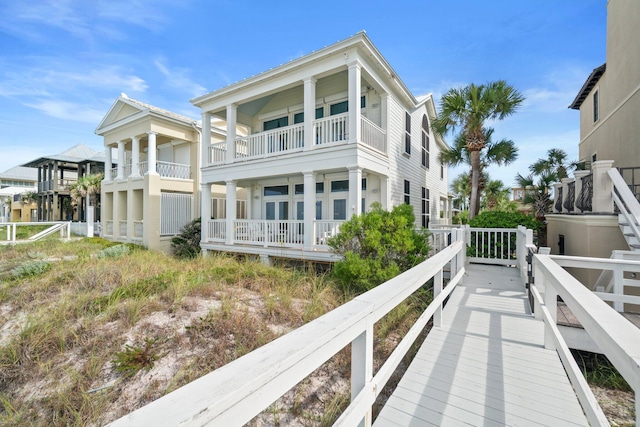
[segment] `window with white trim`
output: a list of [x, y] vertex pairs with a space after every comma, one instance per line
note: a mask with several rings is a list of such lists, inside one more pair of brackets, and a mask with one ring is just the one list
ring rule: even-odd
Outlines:
[[427, 228], [429, 227], [429, 223], [430, 209], [429, 200], [430, 192], [428, 188], [422, 187], [422, 227]]
[[405, 114], [405, 153], [407, 154], [411, 154], [411, 116], [407, 111]]
[[410, 181], [406, 180], [404, 180], [404, 203], [406, 204], [410, 204]]
[[422, 151], [421, 155], [422, 167], [429, 168], [430, 161], [429, 154], [430, 145], [429, 134], [429, 123], [426, 114], [422, 117]]

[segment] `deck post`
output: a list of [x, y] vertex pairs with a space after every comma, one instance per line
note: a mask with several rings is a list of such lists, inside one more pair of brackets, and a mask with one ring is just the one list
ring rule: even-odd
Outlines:
[[[433, 296], [434, 300], [442, 291], [443, 285], [443, 270], [441, 269], [434, 275], [433, 290]], [[436, 327], [441, 327], [443, 323], [442, 312], [442, 304], [440, 304], [434, 313], [433, 318], [433, 325]], [[453, 272], [451, 276], [453, 278]]]
[[[617, 268], [613, 270], [613, 295], [624, 295], [624, 272], [621, 268]], [[621, 313], [624, 312], [624, 303], [620, 301], [613, 301], [613, 307], [616, 311]], [[622, 255], [614, 251], [611, 257], [614, 259], [623, 259]]]
[[[351, 344], [351, 401], [353, 401], [364, 388], [372, 379], [373, 375], [373, 324], [368, 324], [366, 328]], [[359, 424], [359, 427], [371, 427], [372, 415], [370, 407]]]
[[[557, 322], [557, 300], [558, 294], [556, 289], [552, 286], [545, 286], [544, 303], [554, 324], [558, 323]], [[554, 337], [551, 325], [550, 325], [545, 322], [545, 331], [544, 344], [545, 348], [551, 350], [555, 350], [556, 346], [554, 341]], [[537, 279], [543, 275], [541, 274], [535, 278]]]

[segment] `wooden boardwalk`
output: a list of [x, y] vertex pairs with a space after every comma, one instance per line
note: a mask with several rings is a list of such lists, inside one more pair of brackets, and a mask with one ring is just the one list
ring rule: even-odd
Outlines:
[[443, 327], [432, 329], [408, 370], [376, 420], [374, 426], [454, 426], [462, 425], [485, 426], [586, 426], [588, 423], [556, 352], [544, 349], [544, 324], [531, 315], [523, 283], [515, 268], [468, 264], [463, 282], [454, 291], [443, 313]]

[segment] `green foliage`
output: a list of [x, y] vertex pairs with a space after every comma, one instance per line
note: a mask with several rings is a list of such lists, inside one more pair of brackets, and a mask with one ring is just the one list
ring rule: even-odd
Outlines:
[[174, 250], [174, 256], [181, 258], [196, 258], [201, 251], [200, 245], [201, 237], [201, 219], [197, 218], [183, 227], [181, 234], [172, 239], [171, 245]]
[[576, 361], [583, 372], [583, 374], [589, 383], [595, 385], [609, 389], [628, 391], [632, 391], [632, 389], [625, 379], [617, 370], [604, 354], [600, 354], [577, 350], [571, 350]]
[[97, 253], [96, 257], [100, 259], [105, 258], [113, 258], [120, 257], [126, 255], [130, 253], [130, 246], [123, 244], [112, 246], [104, 249]]
[[392, 211], [386, 211], [376, 202], [370, 212], [364, 213], [342, 224], [339, 234], [329, 239], [329, 245], [335, 253], [342, 255], [344, 259], [334, 264], [333, 274], [344, 288], [353, 288], [359, 291], [366, 291], [394, 277], [400, 273], [418, 264], [427, 258], [429, 250], [426, 231], [415, 231], [414, 226], [415, 219], [411, 205], [402, 205], [394, 207]]
[[20, 278], [36, 276], [44, 273], [50, 269], [51, 265], [49, 262], [41, 260], [37, 260], [33, 261], [27, 262], [13, 269], [12, 274], [14, 278]]
[[159, 349], [157, 348], [158, 338], [146, 338], [142, 346], [137, 346], [125, 345], [125, 350], [116, 353], [112, 362], [116, 371], [126, 377], [130, 377], [134, 375], [143, 368], [149, 371], [157, 360], [164, 356], [159, 354]]
[[520, 212], [487, 211], [484, 212], [472, 219], [468, 224], [473, 228], [516, 228], [519, 226], [524, 226], [535, 231], [538, 230], [539, 225], [533, 217]]

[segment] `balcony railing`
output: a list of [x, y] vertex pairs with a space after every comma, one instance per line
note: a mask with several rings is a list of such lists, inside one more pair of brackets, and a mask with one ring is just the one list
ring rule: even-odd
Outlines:
[[143, 237], [144, 228], [143, 225], [143, 221], [141, 220], [134, 220], [133, 222], [134, 228], [134, 232], [133, 237], [137, 239], [142, 239]]
[[119, 225], [119, 234], [121, 237], [125, 237], [128, 235], [127, 230], [127, 220], [120, 220], [118, 221]]
[[[156, 171], [162, 178], [187, 179], [191, 179], [191, 166], [187, 164], [171, 163], [173, 162], [156, 161]], [[148, 172], [148, 162], [140, 162], [137, 166], [139, 175], [142, 176]], [[123, 178], [125, 179], [131, 176], [133, 168], [135, 168], [135, 165], [128, 164], [124, 166], [123, 172], [124, 174]], [[117, 178], [117, 168], [112, 168], [112, 180]]]
[[[243, 244], [300, 248], [304, 243], [305, 228], [303, 220], [234, 220], [233, 225], [233, 243], [238, 244]], [[314, 224], [315, 239], [314, 246], [326, 246], [328, 238], [338, 234], [340, 225], [345, 221], [330, 221], [316, 220]], [[225, 219], [213, 219], [208, 221], [207, 238], [208, 242], [225, 242], [227, 237], [227, 223]]]
[[[302, 150], [304, 146], [304, 124], [297, 124], [277, 129], [235, 138], [235, 156], [234, 161], [243, 161], [274, 156], [285, 153], [290, 153]], [[349, 140], [349, 113], [344, 113], [320, 119], [313, 121], [313, 141], [316, 146], [325, 146], [329, 144], [343, 143]], [[366, 145], [382, 153], [387, 153], [386, 138], [386, 132], [366, 117], [361, 117], [361, 142]], [[218, 142], [210, 145], [208, 164], [224, 164], [227, 159], [227, 142]]]

